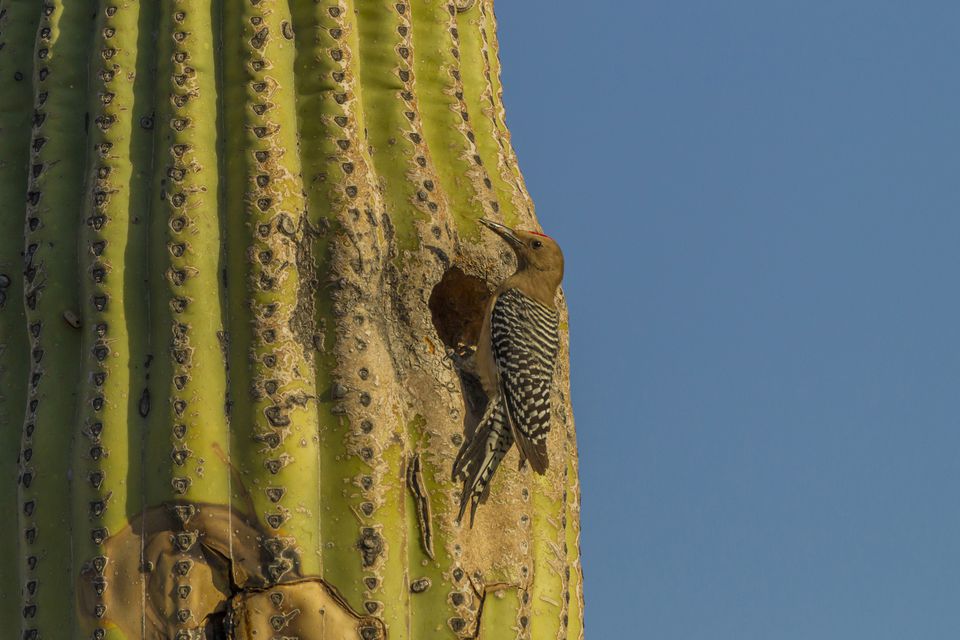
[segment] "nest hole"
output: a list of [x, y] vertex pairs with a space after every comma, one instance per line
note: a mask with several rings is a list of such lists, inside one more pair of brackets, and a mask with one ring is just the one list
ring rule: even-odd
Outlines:
[[459, 375], [465, 410], [464, 431], [468, 441], [486, 407], [487, 399], [478, 376], [473, 368], [473, 356], [479, 341], [485, 310], [492, 294], [484, 279], [467, 274], [457, 266], [447, 269], [440, 281], [433, 289], [428, 303], [435, 328], [446, 350], [452, 350], [455, 355], [455, 368]]
[[454, 266], [447, 269], [439, 283], [433, 289], [428, 302], [433, 323], [439, 336], [445, 347], [462, 355], [466, 352], [475, 348], [478, 342], [485, 310], [491, 294], [484, 279], [464, 273], [459, 267]]

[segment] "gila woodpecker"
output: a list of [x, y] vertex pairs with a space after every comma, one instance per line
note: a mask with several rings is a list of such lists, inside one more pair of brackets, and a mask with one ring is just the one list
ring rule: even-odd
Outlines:
[[517, 271], [498, 287], [487, 306], [475, 355], [477, 372], [488, 400], [484, 413], [472, 437], [464, 443], [453, 465], [453, 478], [465, 482], [457, 522], [461, 520], [469, 502], [471, 525], [478, 504], [486, 499], [489, 483], [501, 461], [513, 443], [517, 442], [521, 468], [527, 459], [534, 471], [542, 475], [548, 469], [547, 440], [551, 419], [550, 393], [559, 344], [559, 316], [553, 300], [563, 277], [563, 254], [555, 241], [540, 233], [516, 230], [481, 218], [480, 222], [503, 238], [516, 253]]

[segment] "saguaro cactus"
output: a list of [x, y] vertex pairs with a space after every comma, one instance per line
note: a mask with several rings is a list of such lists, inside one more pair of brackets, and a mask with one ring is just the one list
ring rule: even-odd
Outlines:
[[454, 523], [460, 488], [449, 481], [451, 464], [483, 401], [472, 381], [453, 367], [447, 354], [475, 344], [486, 297], [511, 268], [509, 250], [477, 228], [481, 215], [531, 229], [536, 225], [504, 122], [492, 0], [1, 0], [0, 5], [0, 435], [0, 506], [9, 519], [0, 532], [0, 637], [28, 640], [62, 638], [582, 638], [582, 614], [576, 450], [565, 363], [558, 373], [548, 476], [519, 469], [511, 452], [472, 528]]

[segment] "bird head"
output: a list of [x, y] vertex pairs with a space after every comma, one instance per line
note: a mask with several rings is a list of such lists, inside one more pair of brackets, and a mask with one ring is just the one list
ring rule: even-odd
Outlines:
[[563, 277], [564, 261], [563, 254], [557, 243], [551, 238], [539, 232], [512, 229], [502, 224], [481, 218], [479, 222], [496, 233], [509, 244], [516, 254], [518, 261], [518, 273], [526, 270], [540, 272], [539, 277], [551, 282], [555, 281], [554, 287], [558, 286]]

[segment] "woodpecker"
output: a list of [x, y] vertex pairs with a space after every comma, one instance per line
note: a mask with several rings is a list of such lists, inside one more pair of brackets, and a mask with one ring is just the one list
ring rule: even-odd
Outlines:
[[464, 483], [458, 519], [459, 524], [469, 503], [471, 527], [478, 504], [486, 499], [489, 483], [500, 463], [515, 441], [518, 447], [521, 469], [527, 460], [536, 473], [543, 475], [548, 467], [547, 440], [551, 419], [550, 391], [559, 347], [559, 315], [554, 302], [556, 292], [562, 280], [564, 264], [562, 252], [554, 240], [538, 232], [514, 230], [501, 224], [481, 218], [481, 223], [497, 234], [511, 246], [517, 256], [517, 271], [496, 289], [486, 309], [476, 353], [474, 366], [488, 400], [484, 413], [472, 437], [463, 444], [453, 467], [453, 479]]

